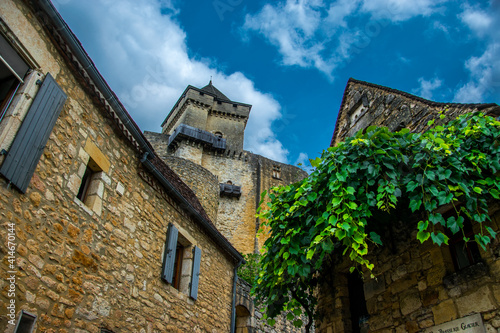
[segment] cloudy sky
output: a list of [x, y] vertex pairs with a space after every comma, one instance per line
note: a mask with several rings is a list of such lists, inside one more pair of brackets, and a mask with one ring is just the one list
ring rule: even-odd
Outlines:
[[52, 0], [59, 11], [142, 130], [160, 132], [160, 125], [188, 84], [202, 88], [212, 78], [214, 85], [232, 100], [253, 105], [245, 136], [245, 149], [280, 161], [296, 164], [317, 156], [329, 145], [346, 82], [351, 77], [401, 90], [440, 102], [494, 102], [500, 104], [500, 0], [465, 1], [459, 0], [296, 0], [277, 1], [241, 0]]

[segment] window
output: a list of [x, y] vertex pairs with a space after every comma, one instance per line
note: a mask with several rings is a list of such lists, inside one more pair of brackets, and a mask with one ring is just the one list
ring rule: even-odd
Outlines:
[[29, 333], [33, 332], [34, 326], [37, 318], [38, 317], [22, 310], [19, 318], [18, 322], [14, 331], [14, 333]]
[[[6, 38], [0, 33], [0, 144], [4, 150], [8, 150], [0, 168], [0, 172], [8, 181], [22, 192], [25, 193], [48, 139], [66, 99], [66, 95], [49, 73], [43, 78], [41, 74], [36, 82], [41, 84], [31, 104], [24, 107], [16, 106], [15, 95], [21, 86], [30, 66], [23, 60], [27, 58], [25, 53], [22, 58]], [[3, 141], [8, 137], [15, 137], [11, 140]], [[25, 84], [21, 90], [30, 85]], [[34, 78], [30, 73], [29, 77]], [[19, 101], [19, 105], [24, 104]]]
[[23, 82], [24, 77], [30, 68], [23, 59], [16, 52], [5, 38], [0, 33], [0, 123], [3, 119], [7, 109], [17, 90]]
[[349, 299], [351, 319], [352, 331], [354, 333], [363, 333], [369, 331], [367, 322], [368, 322], [369, 315], [367, 310], [365, 297], [364, 290], [363, 281], [360, 275], [356, 272], [353, 273], [348, 276], [348, 285]]
[[[449, 247], [453, 263], [456, 271], [461, 270], [477, 263], [482, 260], [479, 251], [477, 243], [473, 241], [474, 235], [471, 222], [467, 219], [465, 219], [463, 228], [464, 234], [460, 232], [450, 236], [449, 243]], [[464, 236], [473, 240], [466, 243], [463, 239]]]
[[281, 179], [281, 167], [277, 165], [273, 165], [273, 168], [272, 177], [277, 179]]
[[71, 175], [68, 185], [76, 197], [75, 202], [90, 214], [96, 213], [100, 216], [102, 214], [104, 193], [105, 193], [105, 184], [111, 185], [111, 181], [107, 175], [111, 165], [105, 154], [96, 146], [89, 137], [84, 146], [79, 153], [81, 163], [78, 174]]
[[194, 245], [183, 233], [179, 233], [179, 229], [172, 224], [169, 224], [167, 232], [163, 262], [162, 273], [161, 275], [163, 280], [170, 284], [176, 289], [188, 295], [195, 300], [197, 299], [200, 270], [201, 256], [201, 249]]
[[87, 196], [88, 190], [93, 172], [92, 169], [88, 166], [86, 166], [86, 169], [83, 177], [82, 178], [81, 187], [80, 185], [79, 191], [77, 195], [77, 197], [80, 201], [84, 202]]
[[219, 131], [218, 131], [214, 133], [215, 136], [219, 138], [223, 138], [223, 134]]

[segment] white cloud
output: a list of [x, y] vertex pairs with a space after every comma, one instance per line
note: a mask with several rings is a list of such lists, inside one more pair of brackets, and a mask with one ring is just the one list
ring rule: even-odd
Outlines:
[[362, 8], [363, 11], [371, 13], [376, 18], [385, 18], [395, 22], [404, 21], [416, 16], [429, 16], [442, 9], [439, 6], [449, 0], [364, 0]]
[[[256, 32], [277, 48], [282, 58], [282, 65], [315, 68], [326, 75], [330, 80], [334, 78], [333, 71], [347, 62], [352, 56], [368, 46], [387, 24], [407, 20], [416, 16], [428, 16], [442, 9], [440, 5], [449, 0], [324, 0], [288, 0], [265, 4], [260, 11], [254, 14], [246, 14], [243, 30]], [[354, 27], [349, 27], [348, 20], [355, 17], [363, 17], [363, 14], [367, 20], [365, 24], [359, 24]]]
[[[186, 41], [186, 34], [176, 21], [177, 11], [171, 1], [141, 0], [104, 1], [93, 1], [91, 6], [85, 1], [68, 1], [56, 3], [58, 10], [65, 16], [77, 17], [75, 25], [80, 21], [83, 26], [73, 26], [75, 33], [85, 37], [84, 45], [103, 74], [133, 117], [143, 130], [159, 131], [159, 126], [182, 93], [188, 84], [200, 87], [206, 86], [212, 75], [214, 84], [231, 99], [253, 105], [246, 131], [245, 148], [254, 152], [279, 161], [286, 162], [288, 153], [271, 129], [271, 124], [281, 116], [281, 107], [271, 94], [259, 91], [252, 81], [239, 72], [228, 74], [220, 71], [210, 61], [197, 59], [189, 56]], [[296, 13], [304, 32], [315, 30], [307, 18], [308, 13]]]
[[493, 23], [493, 19], [488, 13], [484, 11], [479, 9], [475, 9], [469, 6], [465, 6], [464, 12], [459, 16], [465, 24], [472, 30], [476, 33], [481, 36], [488, 32], [491, 27]]
[[297, 65], [303, 67], [315, 67], [326, 74], [330, 73], [333, 69], [334, 65], [330, 62], [324, 60], [320, 54], [325, 50], [325, 45], [316, 41], [316, 33], [320, 28], [320, 24], [322, 20], [320, 8], [323, 4], [322, 1], [314, 0], [287, 0], [286, 4], [280, 3], [274, 5], [266, 4], [257, 15], [247, 15], [243, 29], [246, 30], [253, 30], [265, 36], [269, 42], [277, 47], [282, 55], [284, 65]]
[[455, 102], [466, 103], [470, 103], [489, 102], [496, 98], [497, 103], [500, 97], [500, 43], [491, 42], [483, 54], [479, 57], [471, 57], [465, 64], [466, 69], [470, 72], [469, 81], [457, 89], [454, 99]]
[[298, 157], [294, 164], [294, 165], [298, 166], [310, 174], [312, 172], [313, 168], [310, 163], [309, 159], [308, 154], [301, 152]]
[[481, 55], [469, 58], [465, 63], [465, 67], [469, 72], [469, 81], [456, 88], [454, 102], [471, 103], [498, 101], [500, 100], [500, 2], [497, 0], [492, 0], [486, 10], [466, 5], [460, 17], [463, 23], [478, 37], [486, 43], [485, 49]]
[[432, 100], [433, 95], [433, 91], [441, 87], [442, 86], [442, 82], [439, 78], [435, 77], [434, 78], [430, 80], [426, 80], [422, 77], [417, 80], [419, 81], [420, 87], [416, 89], [412, 90], [412, 93], [417, 94], [416, 95], [429, 100]]

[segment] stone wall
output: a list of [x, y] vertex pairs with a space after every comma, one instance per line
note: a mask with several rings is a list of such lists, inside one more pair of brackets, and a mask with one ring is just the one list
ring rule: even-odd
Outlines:
[[[26, 193], [22, 194], [13, 188], [8, 188], [6, 180], [0, 177], [0, 237], [5, 245], [8, 223], [14, 223], [17, 247], [15, 269], [16, 284], [15, 297], [16, 315], [23, 309], [38, 316], [35, 332], [53, 332], [98, 333], [102, 327], [117, 332], [229, 332], [234, 262], [208, 235], [162, 188], [140, 165], [138, 152], [89, 94], [81, 79], [60, 55], [31, 10], [21, 1], [7, 1], [0, 2], [0, 15], [40, 65], [41, 73], [50, 72], [69, 97], [54, 128]], [[194, 300], [160, 279], [167, 227], [172, 222], [184, 237], [202, 250], [198, 299]], [[75, 198], [81, 183], [83, 165], [89, 160], [89, 141], [109, 163], [109, 170], [101, 174], [100, 207], [88, 205]], [[0, 326], [2, 332], [12, 332], [13, 326], [7, 324], [8, 287], [7, 272], [13, 270], [6, 259], [6, 249], [3, 245], [0, 250], [3, 259], [0, 265]]]
[[[172, 153], [165, 144], [167, 138], [161, 138], [162, 134], [146, 132], [146, 136], [152, 143], [157, 153], [168, 163], [173, 163], [172, 167], [185, 179], [183, 175], [200, 180], [200, 190], [203, 186], [203, 180], [206, 174], [214, 175], [221, 184], [230, 181], [233, 185], [241, 186], [242, 195], [238, 197], [221, 196], [218, 200], [218, 208], [216, 224], [219, 231], [242, 253], [254, 253], [262, 247], [265, 237], [257, 239], [256, 234], [260, 222], [255, 216], [262, 192], [274, 186], [286, 185], [302, 179], [307, 176], [306, 172], [297, 167], [274, 161], [247, 151], [228, 151], [220, 153], [205, 149], [202, 145], [194, 144], [185, 140], [180, 144], [178, 149]], [[201, 157], [200, 165], [204, 167], [196, 170], [191, 165], [191, 156]], [[211, 211], [214, 204], [202, 200], [207, 211]], [[173, 155], [177, 159], [175, 163], [167, 157]], [[186, 178], [186, 182], [193, 185], [198, 194], [197, 187]], [[183, 171], [183, 160], [187, 168]], [[211, 191], [203, 190], [205, 194]], [[212, 186], [208, 182], [207, 186]]]
[[[397, 90], [361, 81], [350, 79], [346, 87], [344, 94], [331, 144], [334, 145], [347, 137], [352, 136], [358, 131], [373, 125], [387, 127], [391, 132], [406, 128], [413, 132], [423, 132], [428, 128], [427, 124], [428, 120], [436, 119], [436, 124], [444, 124], [454, 119], [459, 115], [469, 112], [481, 111], [486, 114], [500, 115], [500, 107], [495, 104], [471, 104], [439, 103], [423, 99]], [[443, 112], [446, 118], [440, 119], [439, 112]]]
[[[500, 243], [497, 238], [486, 251], [480, 250], [481, 260], [477, 263], [460, 271], [456, 271], [451, 260], [450, 250], [448, 246], [439, 247], [428, 241], [423, 244], [416, 240], [417, 219], [393, 226], [392, 242], [386, 237], [383, 247], [371, 249], [371, 254], [368, 258], [375, 266], [373, 273], [377, 279], [371, 279], [366, 271], [364, 282], [364, 294], [369, 317], [367, 324], [370, 332], [415, 332], [476, 313], [481, 314], [487, 332], [495, 332], [500, 329]], [[350, 302], [360, 302], [364, 300], [352, 300], [349, 296], [348, 286], [350, 261], [346, 260], [336, 262], [329, 271], [324, 274], [324, 283], [320, 290], [319, 310], [323, 319], [317, 327], [317, 331], [330, 333], [351, 332]], [[496, 211], [489, 224], [496, 232], [500, 230], [500, 212]]]
[[194, 192], [200, 201], [211, 220], [216, 224], [218, 220], [217, 216], [219, 204], [219, 195], [220, 189], [218, 177], [214, 175], [206, 169], [188, 160], [173, 156], [163, 155], [161, 157], [181, 178]]
[[[241, 306], [248, 310], [249, 317], [240, 318], [237, 319], [236, 333], [271, 333], [288, 332], [286, 333], [295, 332], [305, 332], [305, 328], [296, 328], [291, 321], [287, 320], [286, 313], [277, 318], [274, 326], [268, 325], [266, 320], [263, 319], [264, 314], [263, 310], [255, 306], [253, 299], [250, 295], [251, 285], [239, 278], [237, 285], [237, 302], [236, 300], [237, 307]], [[302, 315], [301, 318], [305, 324], [308, 321], [307, 316]], [[315, 332], [315, 329], [313, 325], [311, 332]]]

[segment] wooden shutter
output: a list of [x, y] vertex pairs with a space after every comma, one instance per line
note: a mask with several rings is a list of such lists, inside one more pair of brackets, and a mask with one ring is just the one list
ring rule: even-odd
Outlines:
[[50, 134], [61, 111], [67, 96], [49, 73], [45, 79], [32, 104], [18, 132], [0, 169], [0, 173], [3, 175], [22, 192], [25, 193]]
[[165, 248], [163, 266], [162, 273], [162, 277], [166, 282], [171, 284], [173, 279], [174, 266], [175, 262], [176, 248], [178, 236], [178, 230], [173, 224], [169, 224], [166, 241]]
[[197, 299], [199, 280], [200, 271], [201, 253], [201, 249], [195, 246], [193, 250], [193, 265], [190, 288], [190, 297], [196, 300]]

